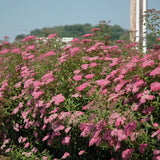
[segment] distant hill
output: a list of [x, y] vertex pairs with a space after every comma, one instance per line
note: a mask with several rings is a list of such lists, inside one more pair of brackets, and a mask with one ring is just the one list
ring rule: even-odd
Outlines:
[[104, 32], [111, 36], [112, 40], [124, 39], [128, 39], [128, 30], [122, 28], [121, 26], [117, 25], [113, 25], [113, 26], [106, 24], [100, 24], [92, 26], [91, 24], [87, 23], [85, 24], [79, 24], [69, 25], [61, 26], [57, 26], [50, 28], [45, 28], [47, 27], [40, 29], [35, 29], [31, 31], [29, 35], [21, 34], [16, 36], [15, 40], [20, 40], [27, 36], [32, 35], [43, 37], [45, 37], [52, 33], [58, 33], [58, 36], [61, 37], [68, 37], [79, 38], [83, 36], [83, 35], [91, 32], [91, 29], [99, 27], [103, 27]]

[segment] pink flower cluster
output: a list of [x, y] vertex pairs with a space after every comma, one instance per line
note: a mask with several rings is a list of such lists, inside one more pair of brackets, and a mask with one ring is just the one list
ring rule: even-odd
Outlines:
[[[1, 107], [0, 112], [0, 137], [2, 140], [1, 149], [4, 149], [8, 144], [17, 138], [17, 142], [23, 147], [24, 151], [22, 154], [28, 157], [41, 151], [41, 146], [52, 149], [54, 153], [55, 148], [61, 146], [61, 155], [58, 154], [54, 156], [63, 159], [71, 158], [75, 152], [80, 159], [86, 156], [89, 149], [96, 146], [96, 149], [103, 147], [108, 149], [110, 154], [115, 158], [127, 160], [145, 156], [149, 154], [152, 159], [159, 159], [160, 155], [160, 151], [156, 148], [159, 144], [160, 136], [159, 110], [160, 82], [160, 60], [159, 51], [152, 50], [146, 55], [140, 55], [136, 49], [137, 43], [123, 44], [125, 41], [117, 41], [115, 45], [110, 45], [99, 40], [95, 40], [96, 33], [102, 29], [94, 28], [91, 34], [86, 34], [82, 40], [78, 39], [72, 40], [72, 45], [59, 48], [52, 44], [57, 37], [57, 34], [50, 34], [46, 40], [45, 45], [40, 41], [36, 41], [35, 36], [31, 36], [25, 37], [19, 45], [11, 45], [8, 49], [5, 45], [0, 48], [0, 103]], [[78, 141], [80, 137], [85, 142], [84, 146], [78, 146]], [[42, 155], [41, 159], [48, 159], [48, 156]], [[12, 136], [9, 131], [13, 132], [16, 136]], [[6, 152], [11, 151], [8, 146]], [[6, 123], [6, 128], [2, 127]], [[71, 150], [76, 147], [75, 151]], [[3, 133], [1, 138], [1, 131]]]

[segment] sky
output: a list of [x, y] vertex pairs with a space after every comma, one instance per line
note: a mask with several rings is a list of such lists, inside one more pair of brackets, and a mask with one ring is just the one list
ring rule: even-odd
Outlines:
[[[95, 25], [99, 23], [99, 21], [105, 20], [106, 22], [111, 21], [109, 24], [112, 25], [119, 25], [125, 29], [129, 29], [130, 21], [130, 0], [0, 0], [0, 40], [3, 40], [4, 36], [10, 36], [10, 41], [14, 41], [15, 37], [19, 34], [29, 34], [31, 30], [37, 29], [41, 29], [45, 27], [52, 27], [62, 25], [82, 24], [89, 23], [92, 25]], [[148, 0], [148, 9], [153, 9], [160, 10], [160, 0]]]

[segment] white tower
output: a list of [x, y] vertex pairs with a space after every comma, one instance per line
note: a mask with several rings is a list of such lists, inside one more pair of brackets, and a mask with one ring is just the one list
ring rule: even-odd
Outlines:
[[137, 40], [135, 41], [139, 43], [140, 45], [140, 42], [143, 46], [143, 51], [145, 54], [147, 50], [146, 37], [147, 31], [145, 23], [146, 21], [145, 17], [147, 9], [147, 0], [130, 0], [130, 27], [131, 33], [130, 40], [132, 41]]

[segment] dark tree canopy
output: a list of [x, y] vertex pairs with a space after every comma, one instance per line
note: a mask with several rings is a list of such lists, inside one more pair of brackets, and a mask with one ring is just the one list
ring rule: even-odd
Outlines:
[[[91, 24], [87, 23], [85, 24], [77, 24], [61, 26], [57, 26], [50, 28], [45, 28], [47, 27], [40, 29], [35, 29], [30, 32], [30, 35], [33, 35], [43, 37], [48, 36], [50, 34], [54, 33], [58, 33], [58, 36], [61, 37], [68, 37], [79, 38], [85, 34], [90, 33], [92, 28], [99, 27], [99, 25], [96, 25], [92, 26]], [[107, 24], [103, 24], [104, 29], [103, 27], [105, 33], [106, 33], [112, 37], [112, 40], [125, 39], [126, 39], [126, 36], [127, 30], [124, 29], [118, 25], [115, 25], [111, 26]], [[16, 35], [18, 36], [14, 39], [19, 40], [29, 35], [20, 34], [22, 35]]]

